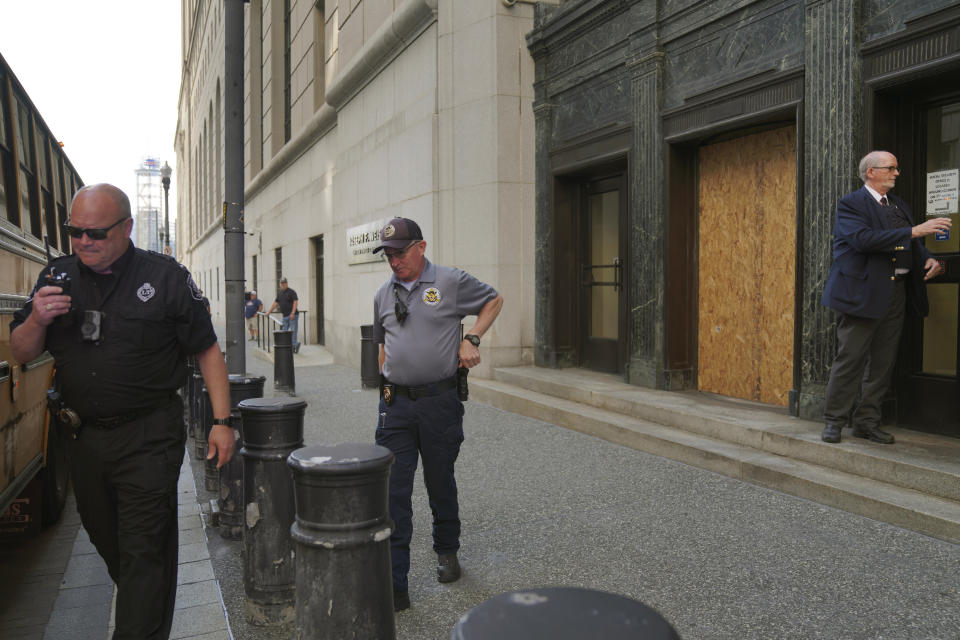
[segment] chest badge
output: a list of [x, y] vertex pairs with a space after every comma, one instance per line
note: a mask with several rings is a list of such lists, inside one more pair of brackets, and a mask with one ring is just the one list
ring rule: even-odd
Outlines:
[[136, 293], [137, 297], [143, 302], [146, 302], [154, 296], [156, 292], [155, 288], [148, 282], [144, 282], [141, 286]]
[[430, 306], [435, 306], [440, 303], [441, 299], [441, 294], [439, 290], [435, 287], [429, 287], [424, 291], [422, 299], [424, 303]]

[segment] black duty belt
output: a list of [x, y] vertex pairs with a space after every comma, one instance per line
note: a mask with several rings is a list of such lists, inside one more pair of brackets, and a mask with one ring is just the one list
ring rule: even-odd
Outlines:
[[176, 396], [176, 394], [172, 394], [161, 402], [153, 406], [129, 411], [114, 416], [94, 418], [82, 418], [82, 425], [97, 429], [110, 430], [119, 427], [151, 414], [167, 406]]
[[426, 385], [416, 386], [408, 386], [387, 382], [386, 384], [392, 386], [394, 393], [407, 395], [411, 400], [415, 400], [420, 397], [424, 397], [437, 395], [443, 391], [457, 387], [457, 379], [455, 375], [450, 378]]

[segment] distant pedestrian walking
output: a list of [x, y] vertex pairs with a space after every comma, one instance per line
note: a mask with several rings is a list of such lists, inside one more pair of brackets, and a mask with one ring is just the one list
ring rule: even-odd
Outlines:
[[268, 315], [279, 307], [280, 312], [282, 316], [281, 330], [288, 330], [292, 331], [292, 344], [294, 353], [299, 352], [298, 329], [298, 297], [296, 292], [288, 286], [287, 277], [282, 277], [280, 281], [280, 289], [275, 300], [268, 311]]
[[255, 289], [249, 292], [245, 303], [244, 312], [251, 341], [258, 340], [258, 322], [257, 313], [262, 311], [263, 306], [262, 301], [258, 298]]
[[[424, 478], [433, 517], [433, 547], [438, 556], [438, 582], [456, 582], [461, 572], [457, 556], [461, 527], [454, 467], [463, 439], [463, 417], [467, 369], [480, 364], [479, 341], [501, 311], [503, 300], [496, 290], [460, 269], [435, 265], [425, 258], [426, 243], [416, 222], [405, 218], [393, 218], [381, 231], [382, 244], [373, 251], [383, 250], [394, 274], [379, 288], [374, 297], [373, 341], [378, 344], [382, 386], [375, 442], [390, 449], [396, 457], [390, 472], [389, 509], [395, 528], [390, 540], [395, 611], [409, 608], [408, 578], [412, 532], [412, 488], [419, 457], [423, 460]], [[478, 320], [467, 335], [460, 337], [462, 319], [475, 314]]]

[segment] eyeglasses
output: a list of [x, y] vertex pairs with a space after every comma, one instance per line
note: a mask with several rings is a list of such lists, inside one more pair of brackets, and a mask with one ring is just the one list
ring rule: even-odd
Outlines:
[[75, 227], [68, 224], [64, 224], [64, 228], [71, 237], [75, 239], [80, 239], [85, 232], [91, 240], [102, 240], [106, 238], [109, 231], [129, 218], [129, 216], [122, 218], [106, 228], [85, 228]]
[[386, 255], [387, 259], [400, 258], [404, 257], [414, 246], [418, 244], [419, 240], [413, 242], [405, 248], [401, 250], [388, 249], [384, 249], [384, 254]]
[[895, 165], [891, 165], [893, 166], [879, 166], [873, 167], [871, 168], [878, 169], [883, 169], [889, 171], [899, 171], [899, 167]]

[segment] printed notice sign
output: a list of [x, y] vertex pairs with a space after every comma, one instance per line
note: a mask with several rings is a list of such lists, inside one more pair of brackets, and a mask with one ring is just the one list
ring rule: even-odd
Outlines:
[[354, 227], [348, 228], [346, 233], [348, 264], [351, 265], [374, 262], [380, 262], [384, 260], [382, 252], [374, 255], [373, 251], [380, 243], [380, 232], [387, 220], [381, 220]]
[[960, 191], [960, 169], [948, 169], [927, 174], [927, 205], [926, 212], [927, 216], [934, 216], [958, 213], [958, 191]]

